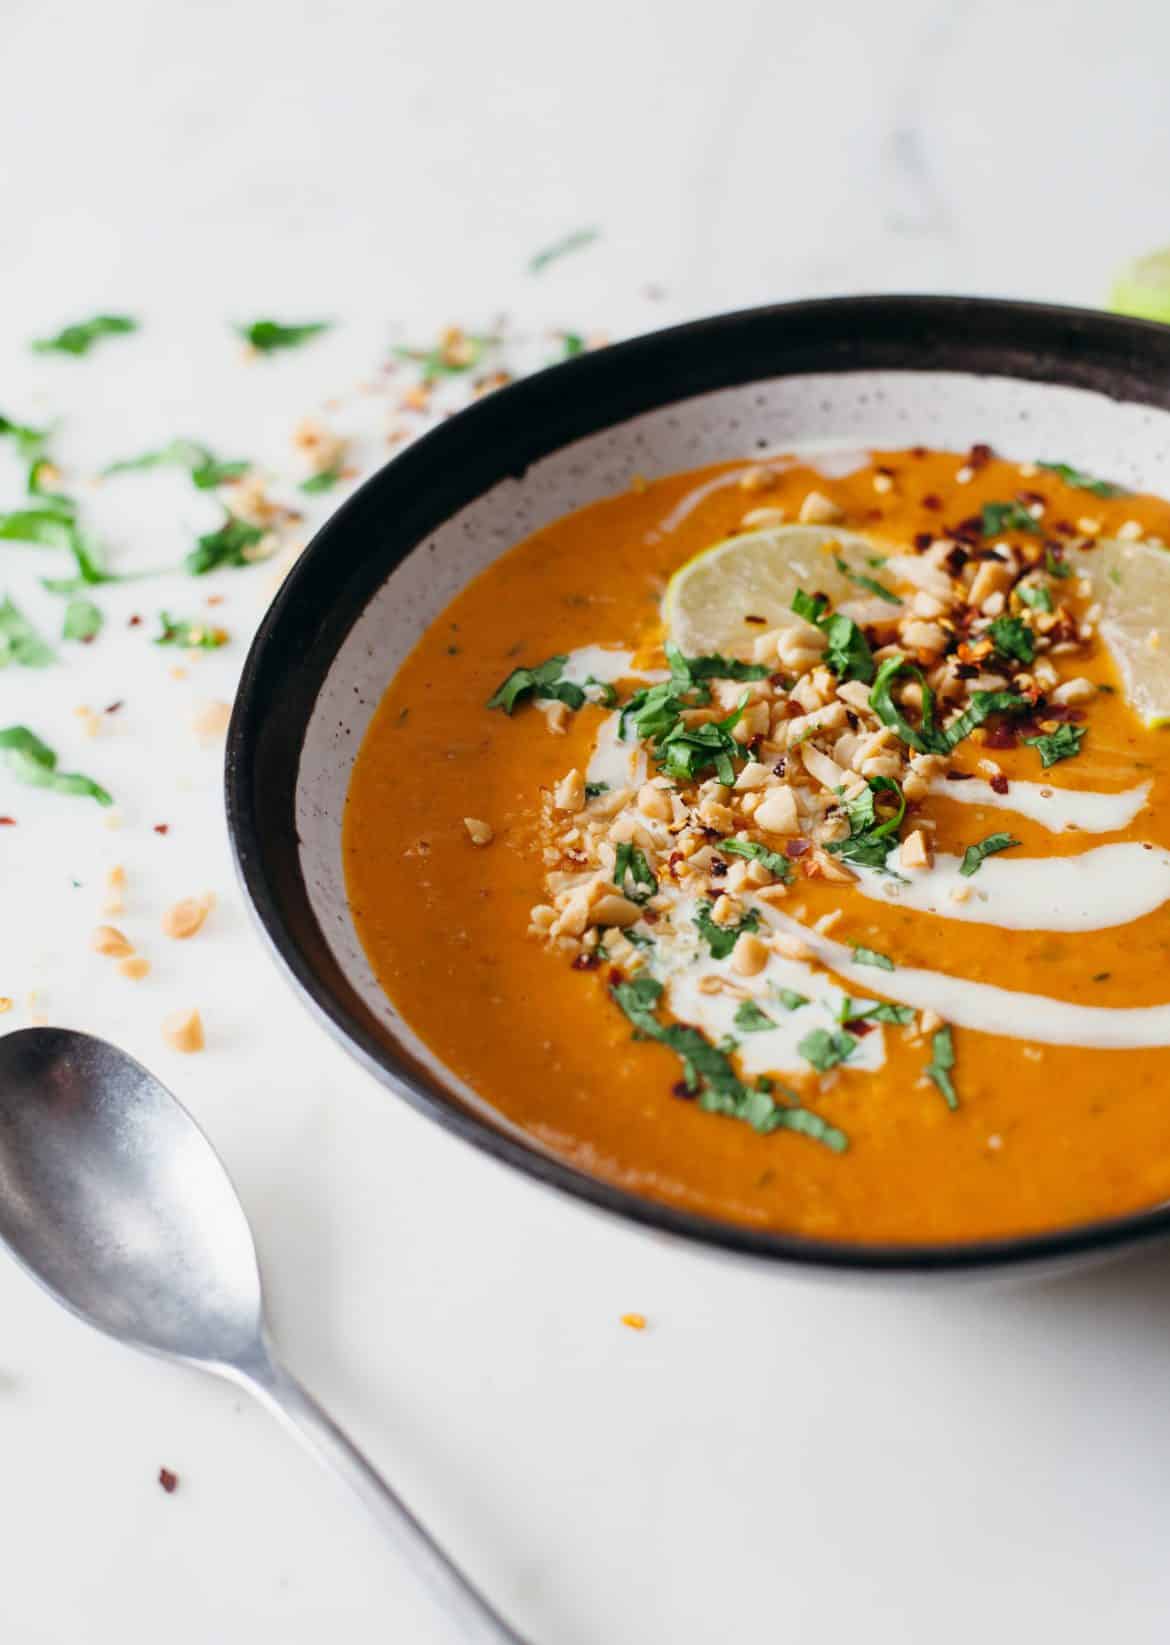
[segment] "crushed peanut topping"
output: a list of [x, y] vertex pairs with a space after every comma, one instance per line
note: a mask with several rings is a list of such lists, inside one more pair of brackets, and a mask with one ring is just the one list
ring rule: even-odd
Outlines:
[[169, 1014], [162, 1023], [162, 1037], [171, 1049], [187, 1055], [204, 1050], [205, 1040], [202, 1020], [198, 1009], [183, 1009]]

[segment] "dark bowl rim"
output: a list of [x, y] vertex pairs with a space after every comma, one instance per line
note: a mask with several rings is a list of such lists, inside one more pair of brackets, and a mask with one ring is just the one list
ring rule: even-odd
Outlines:
[[[1011, 1269], [1106, 1253], [1170, 1234], [1170, 1204], [1041, 1233], [926, 1245], [823, 1240], [727, 1222], [650, 1199], [591, 1175], [471, 1111], [394, 1049], [338, 970], [307, 902], [291, 808], [303, 735], [315, 694], [305, 660], [314, 646], [329, 662], [372, 593], [433, 528], [492, 485], [572, 441], [649, 410], [723, 387], [809, 371], [938, 370], [1005, 376], [1095, 389], [1111, 398], [1170, 408], [1170, 327], [1097, 311], [1009, 299], [896, 294], [809, 299], [720, 314], [650, 332], [555, 365], [497, 390], [421, 436], [377, 471], [322, 525], [293, 567], [258, 627], [243, 668], [225, 746], [225, 799], [228, 830], [236, 871], [266, 942], [304, 1004], [366, 1069], [425, 1116], [492, 1157], [543, 1184], [625, 1221], [711, 1249], [812, 1269], [919, 1274]], [[377, 554], [355, 557], [354, 567], [378, 560], [374, 578], [351, 577], [338, 613], [311, 609], [347, 536], [363, 536], [370, 516], [397, 492], [416, 497], [460, 456], [492, 450], [492, 437], [504, 426], [513, 428], [510, 461], [488, 460], [483, 476], [471, 471], [465, 496], [438, 511], [406, 508], [397, 532], [410, 539], [387, 566]], [[788, 368], [764, 348], [745, 365], [744, 343], [776, 341]], [[664, 394], [646, 382], [669, 365], [678, 386]], [[555, 412], [573, 407], [570, 433], [557, 432]], [[722, 348], [733, 356], [728, 366], [711, 367]], [[289, 736], [289, 708], [305, 711]], [[300, 700], [288, 692], [305, 667]], [[688, 355], [696, 355], [700, 366], [687, 374]]]

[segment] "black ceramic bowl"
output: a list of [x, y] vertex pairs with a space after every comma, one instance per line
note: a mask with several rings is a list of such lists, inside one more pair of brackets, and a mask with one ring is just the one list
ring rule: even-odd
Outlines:
[[585, 355], [492, 394], [420, 439], [375, 475], [337, 512], [306, 550], [262, 623], [246, 664], [228, 738], [226, 781], [229, 826], [242, 879], [268, 940], [308, 1005], [376, 1077], [444, 1127], [531, 1176], [621, 1217], [728, 1251], [837, 1269], [929, 1271], [998, 1267], [1099, 1253], [1170, 1231], [1170, 1207], [1040, 1236], [928, 1247], [845, 1244], [757, 1231], [659, 1204], [594, 1178], [542, 1149], [451, 1078], [402, 1023], [372, 977], [349, 916], [341, 871], [340, 822], [352, 759], [382, 689], [425, 625], [484, 565], [549, 519], [626, 486], [635, 473], [654, 475], [770, 448], [928, 444], [962, 450], [978, 439], [1017, 459], [1053, 456], [1164, 494], [1170, 491], [1170, 328], [1094, 313], [1006, 301], [887, 296], [796, 303], [703, 320]]

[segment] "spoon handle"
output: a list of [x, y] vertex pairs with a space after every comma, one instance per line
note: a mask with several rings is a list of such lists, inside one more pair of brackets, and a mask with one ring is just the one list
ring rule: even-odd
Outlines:
[[315, 1400], [269, 1353], [261, 1362], [247, 1365], [244, 1379], [259, 1398], [328, 1470], [347, 1482], [423, 1581], [451, 1622], [457, 1638], [478, 1645], [526, 1645], [525, 1641], [507, 1624], [440, 1547], [408, 1507]]

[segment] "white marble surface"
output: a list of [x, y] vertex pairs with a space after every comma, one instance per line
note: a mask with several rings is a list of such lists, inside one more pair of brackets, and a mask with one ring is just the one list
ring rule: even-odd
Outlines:
[[[1151, 1645], [1165, 1637], [1170, 1261], [1156, 1254], [1058, 1283], [916, 1292], [848, 1287], [734, 1267], [617, 1227], [540, 1192], [430, 1128], [359, 1073], [300, 1011], [258, 945], [232, 882], [218, 806], [218, 751], [198, 749], [185, 723], [199, 697], [226, 695], [269, 576], [263, 569], [221, 578], [234, 648], [171, 681], [164, 656], [120, 622], [148, 598], [110, 591], [111, 632], [50, 676], [3, 675], [4, 721], [27, 718], [117, 792], [125, 825], [111, 834], [88, 804], [4, 787], [0, 991], [19, 1000], [36, 987], [49, 1016], [118, 1037], [172, 1081], [224, 1151], [256, 1224], [277, 1335], [290, 1360], [538, 1645], [704, 1645], [721, 1639], [981, 1643], [990, 1635]], [[619, 330], [770, 297], [872, 289], [945, 289], [1097, 301], [1118, 261], [1169, 238], [1163, 162], [1170, 130], [1164, 71], [1170, 16], [1155, 0], [780, 5], [731, 0], [713, 13], [601, 1], [583, 11], [522, 5], [163, 6], [125, 0], [90, 8], [9, 0], [3, 11], [0, 405], [12, 415], [62, 414], [61, 455], [76, 470], [182, 431], [279, 466], [291, 422], [317, 397], [366, 373], [388, 340], [509, 310], [525, 323]], [[331, 1485], [233, 1391], [121, 1353], [55, 1311], [13, 1268], [0, 1265], [0, 1522], [5, 1532], [0, 1624], [12, 1645], [182, 1645], [442, 1640], [410, 1582]], [[88, 500], [141, 565], [175, 557], [205, 516], [180, 482], [163, 476]], [[331, 313], [347, 323], [320, 348], [246, 373], [223, 340], [223, 318]], [[120, 859], [132, 875], [123, 924], [157, 962], [136, 989], [86, 954], [102, 869]], [[99, 307], [141, 312], [148, 330], [83, 362], [29, 359], [24, 339]], [[168, 950], [155, 925], [167, 899], [209, 885], [221, 898], [191, 950]], [[585, 221], [605, 229], [602, 243], [535, 282], [522, 273], [529, 252]], [[205, 1010], [208, 1051], [185, 1061], [161, 1047], [158, 1018], [188, 1001]], [[47, 625], [56, 609], [32, 588], [45, 557], [6, 548], [0, 584]], [[90, 743], [71, 710], [126, 702]], [[154, 1483], [161, 1463], [183, 1476], [173, 1498]], [[641, 1336], [617, 1324], [627, 1308], [650, 1317]]]

